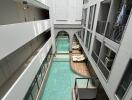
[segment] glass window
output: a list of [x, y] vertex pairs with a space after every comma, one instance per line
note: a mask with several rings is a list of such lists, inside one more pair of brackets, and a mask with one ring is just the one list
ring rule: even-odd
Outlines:
[[100, 51], [102, 43], [96, 39], [95, 38], [94, 42], [92, 54], [92, 57], [96, 63], [97, 63]]
[[90, 50], [91, 41], [92, 33], [90, 33], [89, 40], [88, 50]]
[[33, 87], [32, 94], [34, 99], [36, 99], [39, 89], [38, 84], [36, 78], [33, 83]]
[[89, 15], [88, 26], [89, 30], [91, 27], [92, 18], [93, 12], [93, 7], [95, 6], [91, 6], [90, 9]]
[[116, 96], [120, 99], [122, 99], [127, 90], [129, 86], [132, 81], [132, 59], [131, 59], [128, 64], [124, 74], [118, 87], [116, 91]]
[[88, 48], [88, 44], [89, 38], [89, 31], [87, 31], [86, 42], [85, 46], [87, 47], [85, 48]]
[[85, 33], [85, 29], [83, 29], [82, 36], [82, 41], [84, 42]]
[[41, 85], [47, 69], [48, 66], [49, 68], [48, 62], [50, 61], [52, 53], [52, 47], [49, 51], [49, 52], [43, 62], [39, 70], [32, 83], [27, 93], [24, 98], [24, 100], [35, 100], [37, 96]]
[[87, 30], [86, 42], [85, 46], [86, 46], [87, 49], [88, 47], [88, 51], [90, 49], [91, 39], [92, 34], [88, 31]]
[[81, 25], [84, 25], [84, 8], [82, 11], [82, 18]]
[[81, 39], [81, 31], [80, 32], [79, 30], [78, 35]]
[[87, 16], [87, 9], [84, 9], [84, 26], [86, 26], [86, 22]]
[[86, 22], [87, 14], [87, 8], [85, 9], [83, 9], [82, 14], [82, 25], [86, 26]]
[[94, 21], [96, 10], [96, 4], [94, 5], [94, 9], [93, 16], [92, 25], [91, 29], [93, 30]]
[[103, 45], [102, 45], [99, 57], [98, 66], [105, 78], [108, 79], [110, 72], [112, 68], [113, 64], [116, 54], [114, 51], [113, 51], [103, 43]]

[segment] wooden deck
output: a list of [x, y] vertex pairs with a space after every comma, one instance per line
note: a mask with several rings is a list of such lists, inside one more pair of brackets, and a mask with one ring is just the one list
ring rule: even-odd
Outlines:
[[85, 77], [91, 77], [89, 71], [87, 67], [89, 66], [86, 66], [86, 65], [85, 61], [80, 62], [76, 62], [72, 61], [72, 55], [81, 55], [79, 54], [71, 54], [73, 53], [70, 54], [71, 58], [71, 64], [72, 70], [76, 73]]
[[81, 54], [81, 51], [79, 50], [72, 50], [72, 54]]
[[[74, 72], [85, 77], [91, 77], [89, 71], [88, 67], [90, 66], [87, 66], [85, 61], [77, 62], [78, 61], [74, 62], [76, 61], [72, 61], [72, 56], [75, 56], [83, 54], [82, 53], [80, 49], [72, 49], [72, 53], [70, 53], [71, 61], [71, 67]], [[74, 46], [75, 45], [79, 45], [79, 44], [76, 40], [75, 38], [74, 41], [72, 45]]]

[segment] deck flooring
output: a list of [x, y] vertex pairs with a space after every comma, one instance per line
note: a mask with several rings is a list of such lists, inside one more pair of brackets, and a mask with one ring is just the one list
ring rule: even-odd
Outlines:
[[79, 50], [72, 50], [72, 54], [81, 54], [81, 51]]
[[86, 61], [76, 62], [72, 61], [72, 56], [75, 55], [81, 55], [79, 54], [71, 54], [73, 53], [70, 54], [71, 60], [71, 64], [72, 70], [76, 73], [85, 77], [91, 77], [89, 71], [88, 67], [85, 62]]

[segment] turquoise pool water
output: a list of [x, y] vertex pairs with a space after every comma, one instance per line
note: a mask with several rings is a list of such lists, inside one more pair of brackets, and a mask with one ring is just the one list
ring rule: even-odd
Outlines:
[[73, 73], [70, 68], [69, 58], [65, 59], [67, 58], [62, 58], [61, 57], [60, 62], [58, 58], [54, 58], [52, 63], [51, 68], [47, 82], [44, 92], [43, 97], [42, 95], [42, 100], [72, 100], [72, 91], [74, 84], [74, 78], [77, 77], [76, 74]]
[[57, 52], [59, 52], [59, 55], [55, 55], [55, 58], [54, 56], [53, 61], [51, 65], [51, 69], [50, 70], [48, 79], [42, 96], [42, 100], [72, 100], [72, 90], [74, 86], [75, 77], [81, 77], [77, 75], [72, 72], [70, 68], [70, 62], [69, 55], [67, 54], [60, 54], [60, 50], [62, 53], [64, 49], [64, 52], [68, 52], [69, 50], [69, 43], [67, 39], [69, 38], [60, 38], [58, 39], [57, 48]]
[[56, 42], [57, 42], [56, 46], [57, 44], [56, 48], [57, 46], [57, 53], [69, 53], [69, 41], [68, 37], [58, 37]]

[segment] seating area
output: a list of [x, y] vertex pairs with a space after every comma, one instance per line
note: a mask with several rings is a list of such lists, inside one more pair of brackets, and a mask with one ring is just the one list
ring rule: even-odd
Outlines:
[[84, 54], [83, 52], [82, 54], [82, 51], [81, 46], [80, 46], [78, 41], [77, 41], [76, 37], [74, 37], [72, 45], [72, 51], [70, 55], [71, 57], [71, 67], [74, 72], [84, 77], [91, 77], [89, 71], [87, 63], [86, 65], [87, 60]]
[[73, 55], [72, 57], [72, 61], [75, 62], [77, 61], [78, 62], [84, 61], [85, 59], [84, 55], [82, 54], [78, 55]]

